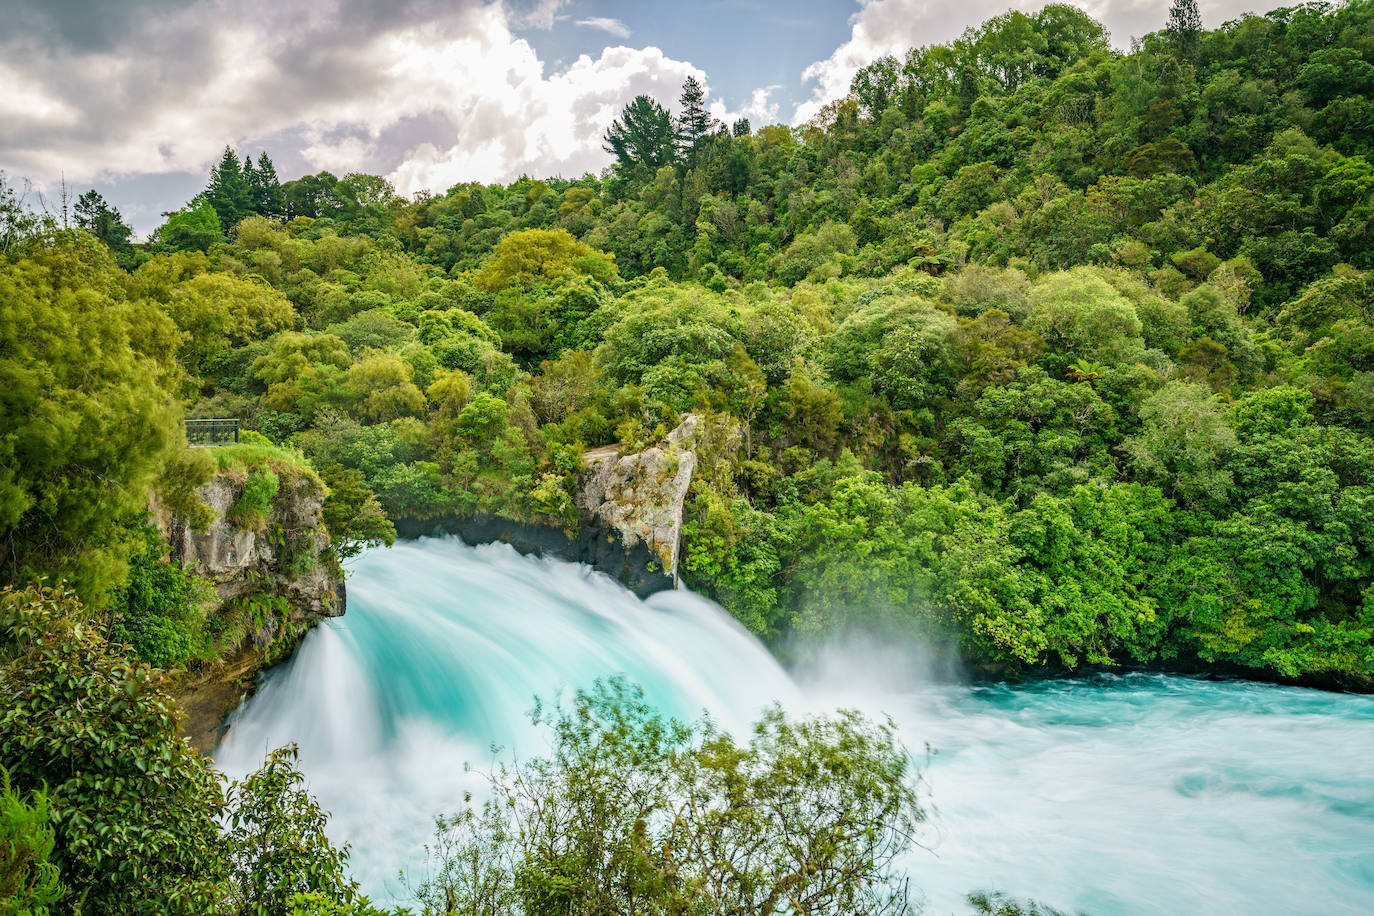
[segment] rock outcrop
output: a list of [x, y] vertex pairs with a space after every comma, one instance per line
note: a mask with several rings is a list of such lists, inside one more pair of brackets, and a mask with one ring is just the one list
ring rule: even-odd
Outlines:
[[252, 469], [237, 467], [220, 472], [196, 493], [214, 516], [207, 526], [196, 526], [153, 501], [152, 516], [171, 547], [171, 558], [213, 586], [213, 596], [204, 610], [208, 618], [218, 616], [222, 638], [217, 661], [194, 670], [174, 673], [171, 686], [186, 717], [184, 733], [199, 750], [209, 752], [218, 741], [226, 717], [244, 699], [260, 671], [290, 654], [306, 631], [322, 618], [343, 615], [346, 601], [342, 572], [328, 550], [328, 534], [321, 518], [326, 489], [310, 470], [275, 461], [273, 471], [279, 483], [266, 508], [250, 525], [235, 521], [234, 507], [242, 498]]
[[694, 447], [699, 418], [688, 414], [660, 444], [639, 452], [622, 455], [616, 447], [594, 449], [585, 455], [586, 468], [576, 500], [581, 516], [577, 530], [569, 532], [558, 526], [518, 521], [487, 514], [420, 521], [403, 519], [396, 522], [397, 533], [403, 538], [454, 533], [470, 544], [505, 542], [521, 552], [587, 564], [615, 578], [642, 598], [676, 586], [684, 501], [697, 463]]
[[676, 584], [684, 501], [696, 466], [696, 457], [693, 447], [699, 419], [688, 414], [660, 445], [627, 455], [599, 450], [588, 455], [588, 474], [577, 500], [579, 508], [598, 526], [616, 532], [624, 548], [631, 549], [642, 543], [656, 556], [664, 573]]
[[[159, 526], [171, 547], [173, 559], [214, 585], [220, 604], [251, 595], [267, 595], [285, 598], [293, 610], [292, 622], [303, 623], [315, 618], [342, 615], [345, 605], [342, 575], [332, 562], [324, 560], [329, 538], [321, 520], [325, 490], [306, 475], [285, 476], [261, 530], [234, 525], [227, 516], [245, 486], [241, 475], [221, 473], [198, 491], [201, 498], [213, 511], [216, 519], [203, 531], [194, 531], [186, 520], [155, 511]], [[273, 637], [272, 633], [256, 633], [254, 639], [262, 646]]]

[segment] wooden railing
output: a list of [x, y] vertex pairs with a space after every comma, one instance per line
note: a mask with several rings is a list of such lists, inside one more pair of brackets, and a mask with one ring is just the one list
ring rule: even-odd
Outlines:
[[208, 446], [235, 443], [239, 442], [240, 422], [239, 418], [216, 418], [212, 419], [189, 419], [185, 421], [187, 443], [192, 446]]

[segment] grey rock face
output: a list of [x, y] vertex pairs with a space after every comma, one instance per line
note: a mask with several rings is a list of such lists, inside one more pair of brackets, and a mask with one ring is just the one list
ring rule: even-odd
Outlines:
[[676, 582], [684, 501], [696, 466], [696, 456], [693, 448], [699, 417], [688, 414], [661, 444], [637, 453], [622, 456], [601, 450], [588, 456], [588, 475], [577, 501], [580, 508], [598, 525], [616, 533], [627, 550], [644, 543], [658, 560], [666, 575]]
[[232, 475], [220, 474], [199, 491], [203, 500], [214, 510], [215, 520], [203, 533], [192, 530], [184, 520], [154, 509], [154, 515], [171, 548], [173, 558], [214, 585], [220, 603], [249, 594], [266, 594], [285, 597], [293, 608], [293, 619], [300, 621], [315, 617], [342, 615], [345, 605], [342, 579], [331, 563], [323, 561], [329, 538], [321, 520], [325, 493], [304, 475], [283, 480], [262, 532], [239, 527], [226, 520], [226, 514], [242, 492], [243, 483]]

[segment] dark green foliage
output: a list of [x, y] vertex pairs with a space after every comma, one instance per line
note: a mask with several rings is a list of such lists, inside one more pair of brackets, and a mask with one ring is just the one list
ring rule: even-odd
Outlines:
[[125, 223], [118, 209], [109, 206], [98, 192], [91, 190], [78, 197], [74, 207], [74, 214], [77, 225], [110, 247], [120, 258], [122, 266], [130, 266], [132, 228]]
[[393, 544], [396, 536], [394, 525], [387, 517], [374, 492], [366, 487], [363, 475], [357, 470], [336, 465], [323, 470], [322, 475], [329, 491], [323, 510], [323, 520], [328, 527], [334, 552], [341, 560], [355, 556], [366, 547]]
[[130, 645], [138, 659], [156, 668], [175, 668], [202, 657], [205, 652], [203, 630], [205, 620], [202, 605], [208, 598], [204, 582], [165, 559], [167, 544], [154, 529], [144, 528], [141, 549], [131, 557], [128, 583], [116, 592], [105, 612], [110, 621], [109, 640], [116, 645]]
[[92, 627], [72, 622], [83, 614], [72, 598], [52, 590], [0, 592], [0, 691], [6, 699], [0, 710], [0, 759], [6, 761], [14, 787], [22, 792], [47, 791], [57, 841], [53, 857], [69, 890], [57, 913], [204, 914], [218, 907], [224, 870], [217, 820], [224, 808], [219, 779], [206, 760], [179, 738], [176, 706], [157, 686], [149, 669], [115, 654]]
[[[251, 212], [253, 207], [253, 186], [256, 180], [252, 174], [246, 174], [236, 154], [230, 147], [226, 146], [219, 164], [212, 170], [209, 185], [205, 193], [206, 200], [218, 215], [221, 225], [227, 228], [232, 227]], [[251, 168], [251, 160], [246, 160], [247, 165]]]
[[569, 709], [536, 710], [534, 720], [552, 733], [550, 756], [500, 766], [490, 775], [493, 797], [486, 806], [439, 819], [430, 878], [417, 888], [424, 914], [606, 913], [610, 914], [733, 913], [898, 914], [915, 912], [897, 863], [914, 842], [924, 817], [910, 758], [889, 724], [873, 724], [851, 711], [828, 719], [792, 721], [776, 708], [764, 714], [746, 745], [706, 721], [691, 727], [662, 717], [646, 704], [639, 689], [615, 679], [578, 694]]
[[678, 132], [684, 152], [689, 159], [694, 159], [697, 147], [713, 130], [715, 125], [704, 104], [704, 89], [694, 76], [689, 76], [683, 85], [680, 100], [681, 112], [677, 120]]
[[0, 783], [0, 913], [16, 916], [103, 914], [275, 916], [290, 912], [299, 895], [303, 912], [379, 916], [344, 872], [348, 851], [335, 849], [322, 833], [326, 815], [302, 787], [294, 746], [272, 752], [261, 769], [229, 789], [227, 801], [220, 774], [179, 736], [179, 714], [148, 668], [124, 658], [91, 627], [74, 622], [85, 615], [73, 596], [50, 589], [5, 590], [0, 593], [0, 753], [9, 773]]
[[1181, 53], [1191, 56], [1194, 52], [1202, 31], [1202, 21], [1196, 0], [1174, 0], [1170, 8], [1168, 20], [1168, 31], [1176, 43]]
[[285, 200], [274, 165], [265, 151], [260, 154], [256, 167], [253, 171], [250, 186], [252, 209], [260, 215], [271, 218], [282, 218], [285, 214]]
[[229, 788], [228, 796], [231, 807], [225, 838], [232, 890], [229, 903], [232, 912], [246, 916], [274, 916], [292, 912], [292, 901], [299, 895], [322, 899], [338, 907], [361, 909], [366, 903], [347, 874], [347, 848], [335, 848], [324, 834], [327, 815], [303, 787], [303, 776], [297, 767], [298, 751], [294, 744], [270, 752], [261, 768]]
[[622, 111], [622, 116], [609, 127], [604, 138], [606, 151], [617, 156], [617, 165], [623, 171], [631, 174], [640, 169], [652, 171], [673, 161], [677, 151], [677, 131], [670, 113], [650, 97], [642, 95], [637, 97]]

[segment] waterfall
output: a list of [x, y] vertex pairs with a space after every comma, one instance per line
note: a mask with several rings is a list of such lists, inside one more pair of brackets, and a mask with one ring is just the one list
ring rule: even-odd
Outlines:
[[359, 557], [349, 585], [349, 613], [313, 629], [292, 661], [273, 671], [236, 717], [214, 757], [231, 776], [256, 768], [268, 748], [297, 741], [311, 790], [332, 813], [330, 836], [353, 847], [353, 873], [378, 900], [405, 899], [396, 871], [420, 863], [435, 813], [454, 811], [483, 781], [464, 766], [485, 767], [499, 753], [539, 753], [544, 745], [527, 718], [536, 696], [550, 701], [605, 675], [625, 674], [643, 687], [649, 700], [669, 714], [692, 720], [705, 711], [724, 727], [741, 730], [770, 702], [810, 713], [842, 705], [893, 717], [925, 768], [934, 817], [909, 870], [935, 913], [962, 912], [963, 893], [993, 888], [1092, 913], [1368, 913], [1374, 907], [1374, 698], [1242, 682], [1148, 675], [1050, 681], [1017, 686], [924, 682], [911, 650], [851, 643], [818, 654], [818, 663], [793, 680], [758, 642], [716, 605], [684, 589], [641, 600], [607, 577], [575, 564], [524, 557], [501, 545], [470, 547], [450, 537], [406, 542]]

